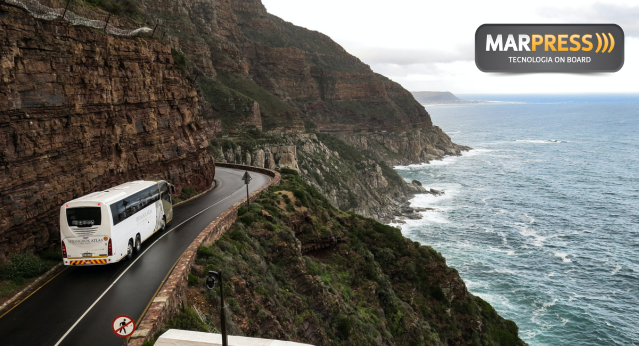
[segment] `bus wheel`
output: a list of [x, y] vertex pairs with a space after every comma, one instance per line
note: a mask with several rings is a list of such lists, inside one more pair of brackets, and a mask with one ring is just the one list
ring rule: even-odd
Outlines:
[[133, 257], [133, 242], [134, 241], [130, 240], [127, 247], [127, 258], [130, 259]]
[[141, 252], [141, 242], [139, 234], [136, 237], [135, 248], [135, 252], [138, 254], [142, 253]]
[[161, 224], [160, 230], [163, 231], [166, 229], [166, 218], [167, 217], [163, 216]]

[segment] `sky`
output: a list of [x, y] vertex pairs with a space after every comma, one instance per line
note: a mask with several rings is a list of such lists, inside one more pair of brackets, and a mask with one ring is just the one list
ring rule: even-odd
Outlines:
[[[477, 1], [370, 0], [262, 0], [268, 12], [294, 24], [326, 34], [377, 72], [401, 84], [410, 91], [449, 91], [459, 94], [518, 93], [639, 93], [639, 1], [614, 0], [605, 2], [584, 0], [576, 1], [552, 0], [506, 1], [490, 0]], [[474, 37], [477, 27], [487, 23], [493, 24], [540, 23], [611, 23], [620, 25], [625, 33], [625, 63], [622, 69], [615, 73], [570, 74], [566, 73], [509, 74], [485, 73], [478, 70], [474, 62]]]

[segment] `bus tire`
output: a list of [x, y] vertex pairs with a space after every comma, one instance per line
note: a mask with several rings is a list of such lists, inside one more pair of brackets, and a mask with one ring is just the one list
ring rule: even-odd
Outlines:
[[136, 237], [135, 246], [135, 248], [134, 249], [137, 254], [140, 254], [141, 252], [141, 241], [139, 233]]
[[128, 243], [127, 250], [127, 256], [126, 254], [127, 259], [131, 259], [133, 256], [133, 241], [131, 238]]

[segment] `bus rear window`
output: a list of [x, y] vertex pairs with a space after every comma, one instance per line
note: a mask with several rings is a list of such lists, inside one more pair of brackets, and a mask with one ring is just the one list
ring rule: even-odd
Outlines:
[[101, 208], [97, 207], [80, 207], [78, 208], [71, 208], [66, 210], [68, 225], [76, 227], [89, 227], [101, 224]]

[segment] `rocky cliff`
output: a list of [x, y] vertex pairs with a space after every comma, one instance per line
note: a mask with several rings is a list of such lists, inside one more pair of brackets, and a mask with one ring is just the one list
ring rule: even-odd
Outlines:
[[199, 248], [192, 274], [189, 278], [188, 304], [200, 312], [200, 318], [191, 307], [186, 307], [181, 315], [169, 322], [167, 328], [215, 331], [219, 325], [219, 290], [207, 291], [203, 286], [208, 271], [222, 268], [229, 334], [304, 342], [319, 346], [330, 345], [526, 345], [518, 336], [518, 327], [514, 322], [503, 319], [487, 302], [470, 294], [456, 270], [447, 266], [444, 258], [435, 250], [404, 238], [398, 229], [336, 209], [316, 190], [302, 181], [293, 170], [283, 170], [283, 180], [279, 187], [271, 186], [249, 208], [241, 207], [237, 222], [212, 246]]
[[380, 221], [389, 222], [399, 216], [411, 212], [408, 208], [408, 200], [418, 193], [430, 193], [419, 185], [406, 182], [381, 159], [370, 155], [328, 134], [294, 134], [281, 136], [262, 136], [257, 139], [245, 136], [235, 140], [213, 140], [211, 149], [218, 161], [250, 165], [272, 169], [292, 169], [298, 171], [303, 179], [323, 193], [332, 204], [341, 209], [354, 212]]
[[168, 41], [173, 47], [185, 53], [198, 70], [219, 84], [212, 87], [218, 90], [228, 88], [260, 103], [263, 127], [267, 131], [301, 132], [312, 129], [320, 131], [394, 131], [433, 128], [429, 113], [400, 85], [374, 72], [357, 58], [349, 54], [342, 47], [325, 35], [296, 26], [268, 13], [259, 0], [183, 0], [177, 1], [141, 0], [141, 8], [146, 18], [159, 18]]
[[105, 35], [97, 31], [68, 25], [62, 21], [40, 21], [13, 7], [0, 5], [0, 264], [11, 253], [37, 251], [59, 243], [59, 208], [62, 203], [85, 194], [129, 180], [142, 179], [167, 179], [180, 187], [191, 186], [203, 191], [211, 185], [214, 173], [214, 159], [207, 151], [208, 141], [219, 128], [219, 122], [211, 118], [213, 111], [208, 104], [201, 102], [194, 85], [185, 80], [172, 58], [170, 47], [160, 42], [141, 38], [124, 38]]

